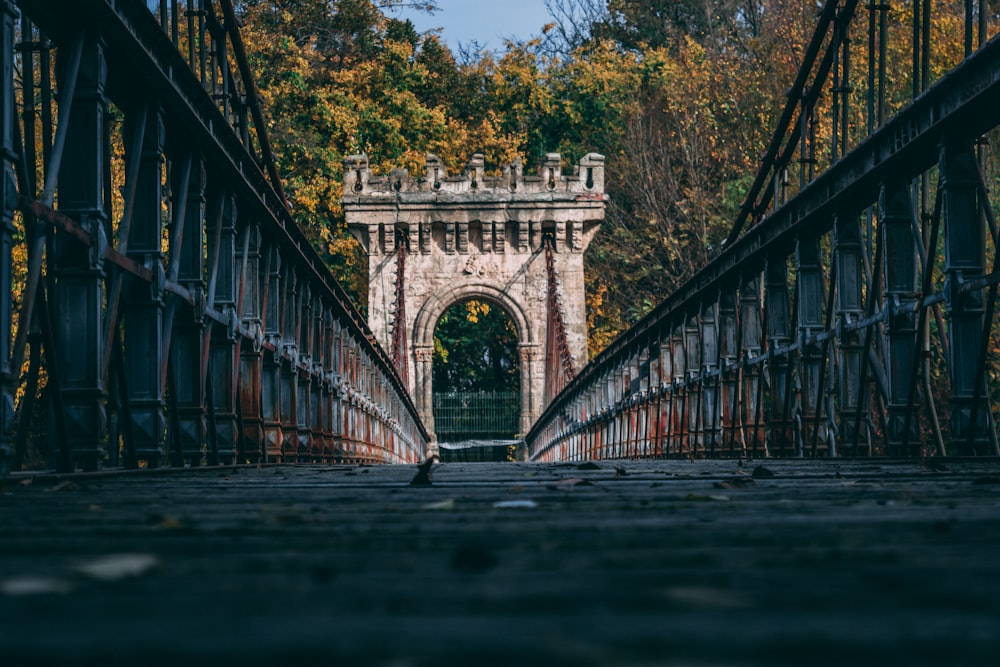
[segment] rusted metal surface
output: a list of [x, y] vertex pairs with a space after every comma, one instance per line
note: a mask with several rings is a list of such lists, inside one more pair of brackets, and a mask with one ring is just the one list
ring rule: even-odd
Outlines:
[[[4, 400], [0, 459], [8, 466], [14, 433], [30, 428], [31, 409], [15, 425], [13, 401], [28, 346], [46, 348], [43, 358], [62, 362], [48, 369], [48, 422], [66, 426], [43, 435], [50, 462], [64, 468], [182, 465], [252, 461], [417, 461], [425, 454], [427, 435], [387, 354], [375, 344], [361, 317], [292, 220], [285, 204], [230, 3], [201, 2], [191, 13], [175, 2], [152, 8], [140, 1], [4, 1], [3, 94], [24, 114], [7, 124], [6, 172], [20, 174], [3, 201], [18, 206], [29, 249], [17, 329], [10, 349], [4, 341]], [[11, 244], [18, 227], [4, 226], [4, 323], [11, 322]], [[123, 173], [122, 208], [114, 214], [109, 190], [112, 170]], [[106, 127], [120, 134], [125, 161], [113, 163]], [[52, 121], [51, 51], [57, 63], [58, 121]], [[35, 320], [51, 328], [50, 336], [28, 337]], [[112, 104], [125, 119], [121, 125], [105, 123]], [[15, 57], [24, 76], [16, 86], [11, 67]], [[41, 128], [36, 120], [38, 86], [41, 90]], [[44, 182], [40, 196], [34, 192], [34, 173]], [[186, 55], [177, 50], [180, 35], [188, 47]]]

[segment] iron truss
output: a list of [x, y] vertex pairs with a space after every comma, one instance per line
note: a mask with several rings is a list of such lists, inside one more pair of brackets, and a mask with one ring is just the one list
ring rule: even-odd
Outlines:
[[1, 330], [13, 333], [3, 337], [0, 469], [21, 465], [31, 432], [50, 443], [48, 463], [62, 469], [275, 461], [350, 461], [415, 462], [422, 457], [429, 439], [387, 354], [374, 343], [367, 326], [289, 214], [230, 0], [202, 0], [185, 4], [134, 0], [1, 0], [0, 4], [2, 76], [0, 113], [3, 171]]
[[[929, 86], [930, 4], [912, 2], [913, 102], [886, 119], [886, 5], [867, 5], [868, 91], [865, 138], [851, 146], [851, 28], [857, 2], [831, 0], [825, 5], [777, 130], [724, 249], [715, 260], [586, 366], [547, 409], [526, 437], [532, 458], [539, 460], [661, 456], [1000, 455], [986, 373], [998, 361], [991, 351], [999, 279], [1000, 236], [981, 167], [982, 137], [1000, 123], [1000, 39], [986, 40], [986, 16], [968, 2], [965, 61]], [[816, 145], [817, 113], [824, 95], [832, 134], [829, 147]], [[792, 196], [788, 169], [799, 158], [799, 190]], [[814, 175], [821, 150], [829, 157], [830, 167]]]

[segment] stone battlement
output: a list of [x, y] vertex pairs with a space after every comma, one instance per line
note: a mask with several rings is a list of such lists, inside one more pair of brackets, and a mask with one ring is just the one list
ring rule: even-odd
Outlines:
[[416, 179], [405, 169], [393, 169], [388, 176], [372, 176], [367, 155], [355, 155], [344, 159], [344, 196], [390, 196], [406, 193], [420, 193], [458, 196], [495, 195], [541, 195], [564, 194], [591, 196], [604, 195], [604, 156], [596, 153], [586, 154], [567, 176], [562, 174], [560, 153], [548, 153], [540, 166], [537, 175], [525, 175], [520, 159], [503, 168], [500, 176], [484, 176], [484, 159], [482, 154], [474, 154], [460, 175], [449, 175], [442, 161], [436, 155], [428, 154], [423, 173]]

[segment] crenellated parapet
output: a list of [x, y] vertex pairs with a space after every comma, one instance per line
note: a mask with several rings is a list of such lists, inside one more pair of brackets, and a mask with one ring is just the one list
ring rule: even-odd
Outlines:
[[371, 172], [368, 157], [364, 155], [349, 156], [344, 162], [344, 198], [355, 196], [389, 196], [422, 193], [445, 196], [478, 195], [482, 196], [581, 195], [592, 197], [604, 194], [604, 156], [593, 152], [584, 156], [569, 174], [562, 174], [560, 153], [548, 153], [535, 175], [525, 175], [520, 158], [502, 168], [500, 175], [486, 176], [483, 154], [474, 154], [460, 175], [449, 175], [442, 161], [435, 154], [428, 154], [423, 172], [416, 178], [405, 169], [394, 168], [388, 176], [374, 176]]
[[563, 173], [560, 154], [550, 152], [534, 174], [525, 174], [521, 160], [504, 167], [498, 175], [486, 175], [482, 154], [474, 154], [461, 174], [450, 175], [439, 157], [429, 153], [423, 171], [416, 177], [403, 169], [394, 169], [386, 176], [373, 175], [366, 155], [355, 155], [344, 160], [344, 208], [349, 229], [370, 255], [393, 254], [400, 239], [406, 239], [411, 253], [431, 254], [435, 248], [447, 254], [492, 253], [532, 253], [539, 249], [544, 234], [553, 236], [557, 252], [583, 253], [603, 219], [605, 204], [604, 156], [592, 152], [583, 157], [568, 175]]

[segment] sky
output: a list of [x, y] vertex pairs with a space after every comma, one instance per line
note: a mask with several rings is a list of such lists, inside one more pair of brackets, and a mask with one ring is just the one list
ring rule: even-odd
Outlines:
[[459, 44], [466, 44], [474, 40], [487, 49], [502, 51], [505, 37], [523, 40], [541, 34], [541, 28], [551, 20], [543, 0], [435, 0], [440, 11], [430, 14], [409, 9], [396, 12], [396, 16], [410, 19], [420, 33], [440, 26], [442, 39], [452, 51], [457, 53]]

